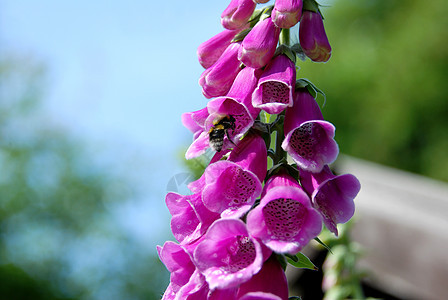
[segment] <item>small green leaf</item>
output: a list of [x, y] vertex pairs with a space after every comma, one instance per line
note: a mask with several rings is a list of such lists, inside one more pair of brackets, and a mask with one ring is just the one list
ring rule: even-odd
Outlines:
[[319, 4], [314, 0], [304, 0], [303, 3], [303, 9], [306, 10], [315, 12], [319, 12]]
[[260, 17], [259, 21], [263, 21], [265, 19], [272, 16], [271, 15], [271, 14], [274, 6], [272, 5], [265, 7]]
[[288, 263], [295, 267], [300, 268], [304, 268], [314, 270], [318, 270], [318, 268], [311, 262], [309, 258], [302, 253], [301, 254], [300, 252], [295, 255], [296, 256], [286, 255]]
[[313, 239], [316, 241], [325, 248], [332, 254], [333, 254], [329, 246], [328, 246], [322, 241], [317, 237]]
[[259, 21], [260, 17], [262, 14], [264, 10], [264, 8], [260, 9], [258, 9], [254, 10], [254, 11], [248, 22], [250, 23], [250, 27], [252, 27]]
[[281, 55], [286, 55], [295, 65], [296, 61], [296, 56], [292, 49], [284, 44], [281, 44], [276, 50], [274, 56]]

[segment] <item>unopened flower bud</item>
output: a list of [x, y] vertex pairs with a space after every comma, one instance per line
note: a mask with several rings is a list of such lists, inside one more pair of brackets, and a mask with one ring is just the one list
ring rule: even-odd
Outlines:
[[227, 30], [227, 29], [217, 34], [208, 40], [204, 42], [198, 47], [197, 52], [199, 63], [206, 69], [213, 65], [219, 58], [225, 50], [230, 44], [235, 35], [241, 31], [239, 30]]
[[328, 61], [331, 55], [331, 47], [328, 40], [324, 27], [322, 17], [319, 12], [315, 12], [304, 10], [300, 21], [299, 34], [299, 38], [300, 44], [305, 54], [312, 60], [316, 62], [324, 62]]
[[267, 18], [262, 21], [258, 22], [243, 40], [238, 56], [238, 59], [247, 66], [254, 68], [262, 68], [270, 61], [274, 54], [277, 46], [280, 32], [280, 29], [272, 22], [271, 18]]
[[241, 69], [240, 66], [240, 62], [238, 59], [238, 52], [240, 47], [240, 43], [231, 43], [217, 61], [210, 67], [203, 72], [199, 80], [199, 83], [202, 88], [202, 91], [205, 97], [209, 98], [222, 96], [227, 93], [232, 85], [235, 78]]
[[297, 24], [301, 17], [303, 4], [302, 0], [276, 0], [271, 16], [274, 23], [277, 27], [284, 28], [290, 28]]
[[223, 27], [227, 29], [232, 30], [238, 29], [242, 27], [247, 23], [255, 9], [256, 5], [252, 0], [231, 0], [229, 5], [223, 12], [221, 16], [221, 22]]

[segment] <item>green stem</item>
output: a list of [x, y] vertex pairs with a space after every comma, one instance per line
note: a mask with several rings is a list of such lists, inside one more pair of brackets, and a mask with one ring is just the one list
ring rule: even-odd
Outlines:
[[282, 143], [284, 139], [284, 131], [283, 127], [284, 121], [284, 113], [282, 113], [277, 116], [277, 119], [273, 122], [271, 131], [275, 131], [276, 133], [275, 148], [275, 153], [274, 166], [284, 159], [286, 160], [286, 153], [281, 146]]
[[289, 29], [282, 28], [280, 33], [279, 40], [280, 45], [284, 45], [289, 46], [290, 42], [290, 33]]
[[356, 278], [355, 282], [352, 285], [353, 291], [353, 295], [354, 299], [365, 299], [365, 295], [364, 294], [361, 286], [359, 280], [359, 278]]

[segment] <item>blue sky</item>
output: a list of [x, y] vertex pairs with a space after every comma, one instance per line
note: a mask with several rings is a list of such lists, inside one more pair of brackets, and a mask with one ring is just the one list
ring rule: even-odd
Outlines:
[[155, 238], [154, 233], [168, 229], [169, 223], [164, 197], [169, 179], [183, 170], [178, 159], [180, 149], [188, 145], [193, 136], [181, 124], [180, 117], [183, 112], [192, 111], [204, 107], [207, 101], [202, 95], [198, 82], [202, 69], [197, 61], [196, 50], [198, 45], [220, 31], [220, 14], [227, 5], [227, 1], [64, 1], [47, 0], [39, 1], [0, 0], [0, 53], [16, 53], [43, 63], [47, 68], [48, 84], [45, 88], [45, 109], [54, 123], [67, 129], [75, 135], [102, 145], [109, 150], [100, 153], [112, 160], [127, 161], [133, 152], [148, 159], [148, 163], [129, 176], [138, 178], [141, 185], [151, 180], [151, 190], [147, 192], [148, 197], [127, 207], [120, 216], [123, 222], [143, 238], [150, 238], [152, 243], [160, 243], [161, 236]]
[[200, 91], [197, 81], [202, 70], [196, 59], [196, 49], [199, 44], [220, 30], [219, 15], [224, 5], [206, 6], [197, 1], [159, 1], [155, 2], [143, 1], [39, 1], [4, 1], [0, 2], [0, 36], [3, 47], [34, 56], [48, 65], [50, 81], [48, 88], [48, 107], [54, 116], [62, 120], [75, 130], [94, 136], [113, 133], [134, 139], [155, 151], [170, 149], [179, 145], [180, 139], [185, 142], [185, 131], [181, 128], [180, 113], [196, 109], [207, 102]]

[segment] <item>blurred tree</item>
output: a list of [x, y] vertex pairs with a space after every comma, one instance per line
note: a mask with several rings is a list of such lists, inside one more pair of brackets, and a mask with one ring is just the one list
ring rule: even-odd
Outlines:
[[54, 127], [40, 109], [40, 101], [43, 97], [42, 89], [45, 85], [44, 68], [22, 58], [2, 58], [0, 64], [0, 299], [159, 299], [168, 279], [167, 273], [151, 249], [142, 248], [141, 244], [126, 235], [125, 230], [114, 221], [111, 208], [130, 199], [135, 196], [135, 190], [125, 176], [99, 166], [80, 143]]
[[390, 0], [338, 0], [328, 9], [324, 8], [325, 24], [333, 51], [330, 61], [324, 65], [307, 62], [298, 62], [305, 66], [298, 72], [298, 76], [310, 79], [326, 93], [327, 101], [323, 111], [325, 117], [335, 124], [338, 130], [336, 137], [341, 149], [344, 153], [440, 179], [448, 181], [448, 101], [448, 91], [443, 87], [448, 79], [448, 46], [445, 42], [448, 38], [448, 4], [442, 0], [427, 1], [409, 0], [404, 1]]

